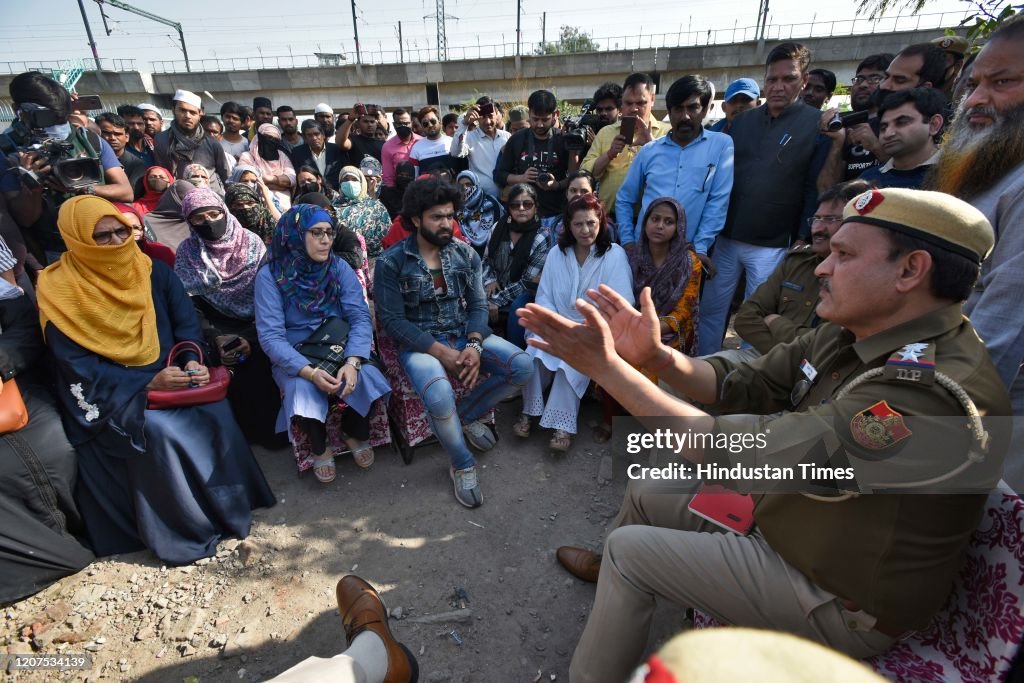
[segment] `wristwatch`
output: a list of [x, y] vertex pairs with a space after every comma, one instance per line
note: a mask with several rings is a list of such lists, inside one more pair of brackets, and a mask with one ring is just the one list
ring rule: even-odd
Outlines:
[[358, 373], [361, 369], [362, 361], [358, 358], [351, 358], [346, 360], [344, 364], [355, 368]]

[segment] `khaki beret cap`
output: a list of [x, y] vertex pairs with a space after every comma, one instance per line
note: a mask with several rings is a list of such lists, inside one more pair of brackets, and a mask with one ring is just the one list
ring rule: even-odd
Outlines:
[[955, 36], [945, 36], [931, 40], [931, 43], [946, 52], [964, 56], [969, 48], [970, 44], [966, 38]]
[[978, 210], [966, 202], [944, 193], [900, 188], [872, 189], [850, 200], [843, 209], [843, 224], [854, 222], [878, 226], [916, 237], [936, 246], [961, 255], [980, 264], [994, 247], [994, 232], [987, 218]]

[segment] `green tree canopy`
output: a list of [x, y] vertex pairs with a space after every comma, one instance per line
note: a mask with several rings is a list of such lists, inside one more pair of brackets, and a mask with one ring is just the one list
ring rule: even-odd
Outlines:
[[600, 46], [593, 41], [591, 35], [576, 27], [564, 25], [560, 28], [558, 40], [546, 42], [536, 49], [536, 54], [541, 55], [586, 52], [596, 52]]

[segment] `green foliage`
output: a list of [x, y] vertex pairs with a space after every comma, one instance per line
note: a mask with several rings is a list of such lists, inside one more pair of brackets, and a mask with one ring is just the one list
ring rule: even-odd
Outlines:
[[[983, 42], [992, 31], [1015, 14], [1024, 9], [1024, 4], [1018, 3], [1014, 4], [1011, 0], [961, 0], [967, 6], [968, 16], [961, 22], [960, 27], [967, 27], [967, 37], [974, 45]], [[875, 19], [894, 10], [904, 13], [919, 14], [931, 0], [858, 0], [857, 14], [867, 14], [870, 19]]]
[[576, 27], [564, 25], [560, 29], [558, 41], [544, 43], [534, 51], [536, 55], [543, 55], [588, 52], [594, 52], [599, 49], [599, 45], [593, 42], [591, 35]]

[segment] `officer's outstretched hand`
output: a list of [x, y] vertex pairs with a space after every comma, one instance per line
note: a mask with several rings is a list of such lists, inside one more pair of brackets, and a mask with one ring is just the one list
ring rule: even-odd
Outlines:
[[578, 371], [599, 382], [604, 372], [610, 369], [617, 358], [611, 331], [601, 314], [595, 307], [581, 299], [577, 299], [576, 306], [584, 318], [584, 323], [580, 324], [533, 302], [518, 310], [520, 324], [529, 331], [539, 336], [526, 339], [528, 344], [551, 354], [567, 362]]
[[616, 352], [625, 360], [636, 367], [643, 368], [656, 360], [661, 346], [660, 324], [652, 298], [649, 287], [644, 288], [640, 296], [640, 311], [636, 310], [626, 299], [603, 283], [598, 290], [588, 290], [587, 295], [593, 302], [610, 329]]

